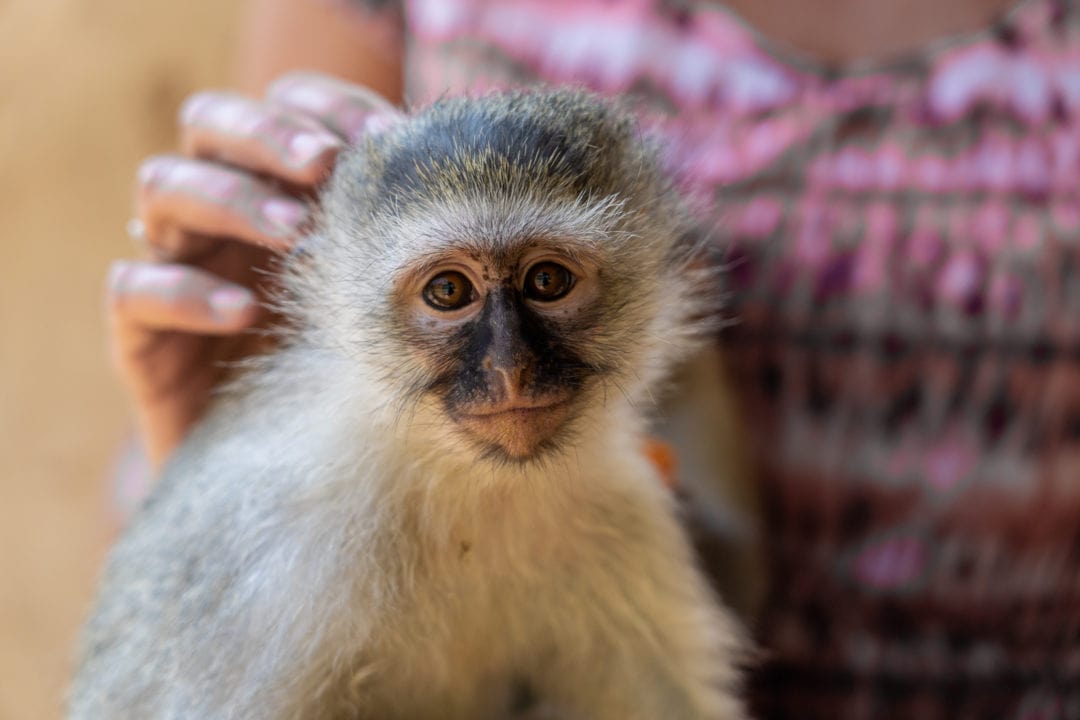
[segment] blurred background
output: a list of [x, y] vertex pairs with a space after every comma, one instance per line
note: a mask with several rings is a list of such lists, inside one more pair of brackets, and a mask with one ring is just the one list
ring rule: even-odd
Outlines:
[[200, 87], [228, 85], [238, 0], [187, 0], [169, 3], [140, 0], [6, 0], [0, 3], [0, 246], [3, 252], [0, 280], [0, 720], [59, 718], [76, 631], [88, 608], [97, 572], [113, 529], [108, 502], [110, 466], [127, 433], [126, 407], [108, 364], [101, 306], [102, 285], [110, 259], [135, 253], [125, 233], [135, 169], [141, 157], [173, 147], [175, 111], [186, 94]]

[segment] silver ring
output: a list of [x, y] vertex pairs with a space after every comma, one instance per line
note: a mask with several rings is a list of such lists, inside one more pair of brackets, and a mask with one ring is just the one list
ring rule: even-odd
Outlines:
[[147, 240], [145, 224], [139, 218], [132, 218], [127, 221], [125, 228], [128, 236], [140, 249], [147, 250]]

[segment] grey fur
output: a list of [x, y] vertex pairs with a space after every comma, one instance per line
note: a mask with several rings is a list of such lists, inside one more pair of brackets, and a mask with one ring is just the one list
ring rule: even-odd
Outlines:
[[[71, 719], [291, 718], [503, 719], [516, 707], [534, 717], [626, 720], [671, 718], [729, 720], [744, 717], [736, 694], [739, 635], [696, 568], [671, 498], [639, 450], [651, 395], [678, 361], [701, 341], [709, 274], [691, 269], [685, 210], [627, 117], [587, 94], [559, 91], [446, 101], [355, 150], [341, 162], [326, 196], [319, 230], [286, 269], [282, 306], [291, 318], [279, 351], [260, 361], [216, 406], [169, 463], [158, 486], [111, 554], [95, 610], [86, 627], [69, 709]], [[432, 395], [432, 377], [448, 362], [438, 345], [407, 325], [401, 276], [449, 247], [495, 259], [536, 238], [589, 258], [601, 268], [600, 292], [585, 327], [567, 329], [571, 349], [592, 371], [577, 391], [568, 427], [542, 455], [516, 462], [480, 454]], [[504, 131], [523, 122], [553, 142], [515, 145]]]

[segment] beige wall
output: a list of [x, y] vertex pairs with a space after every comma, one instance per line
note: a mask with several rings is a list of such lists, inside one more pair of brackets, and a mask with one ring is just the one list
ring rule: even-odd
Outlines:
[[142, 155], [170, 148], [177, 103], [194, 88], [225, 83], [237, 0], [9, 0], [0, 4], [0, 536], [0, 720], [59, 718], [73, 636], [86, 609], [108, 536], [107, 477], [111, 456], [125, 432], [125, 414], [121, 396], [107, 366], [100, 302], [102, 280], [109, 258], [132, 253], [124, 232], [134, 168]]

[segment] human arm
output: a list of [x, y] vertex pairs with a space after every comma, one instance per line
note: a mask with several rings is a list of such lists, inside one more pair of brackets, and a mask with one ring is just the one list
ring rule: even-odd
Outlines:
[[[119, 260], [111, 269], [107, 295], [112, 357], [131, 400], [150, 471], [154, 472], [185, 436], [235, 362], [258, 351], [265, 340], [258, 332], [273, 320], [258, 302], [268, 291], [263, 273], [276, 255], [289, 250], [304, 227], [308, 210], [304, 201], [325, 178], [345, 141], [365, 132], [370, 116], [391, 117], [401, 97], [400, 37], [395, 39], [392, 16], [364, 17], [348, 5], [306, 0], [253, 0], [248, 5], [238, 48], [237, 76], [240, 87], [258, 96], [205, 91], [188, 99], [180, 113], [180, 153], [148, 158], [140, 168], [136, 194], [136, 225], [151, 256], [146, 260]], [[377, 92], [311, 75], [289, 75], [267, 86], [267, 78], [296, 69], [330, 72], [351, 82], [376, 88]]]

